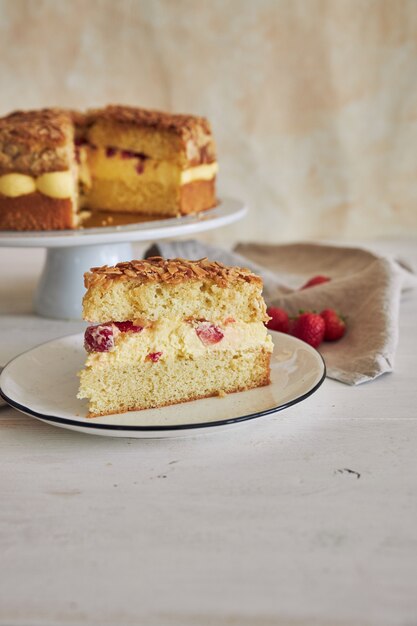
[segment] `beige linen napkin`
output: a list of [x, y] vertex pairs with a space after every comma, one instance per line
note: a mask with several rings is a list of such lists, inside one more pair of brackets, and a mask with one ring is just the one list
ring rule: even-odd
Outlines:
[[[300, 309], [320, 311], [325, 308], [333, 308], [345, 316], [347, 321], [347, 333], [339, 342], [321, 344], [320, 351], [325, 359], [328, 376], [348, 384], [358, 384], [371, 380], [384, 373], [392, 371], [397, 343], [399, 306], [401, 290], [415, 286], [417, 279], [406, 265], [390, 258], [379, 256], [364, 249], [305, 243], [284, 245], [240, 244], [231, 252], [194, 241], [180, 241], [157, 244], [149, 249], [145, 256], [159, 254], [167, 258], [181, 257], [191, 259], [206, 257], [228, 264], [246, 266], [262, 276], [264, 283], [264, 294], [267, 304], [283, 307], [291, 315], [296, 315]], [[332, 281], [300, 291], [300, 287], [310, 278], [318, 274], [329, 276]]]

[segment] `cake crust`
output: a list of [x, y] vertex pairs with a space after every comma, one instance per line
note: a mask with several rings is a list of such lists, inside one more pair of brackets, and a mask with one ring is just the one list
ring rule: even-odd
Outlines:
[[2, 196], [0, 193], [0, 230], [8, 230], [31, 231], [73, 229], [75, 226], [72, 199], [59, 199], [46, 196], [38, 192], [27, 195], [13, 198]]
[[77, 115], [68, 111], [54, 108], [31, 111], [16, 111], [0, 119], [0, 175], [8, 173], [21, 173], [36, 176], [49, 172], [66, 170], [70, 168], [73, 155], [73, 149], [72, 144], [74, 132], [74, 121]]
[[211, 134], [211, 130], [210, 125], [207, 119], [203, 117], [183, 114], [173, 114], [161, 111], [120, 105], [108, 105], [106, 108], [90, 110], [87, 114], [87, 124], [95, 123], [99, 119], [105, 119], [109, 121], [139, 127], [146, 127], [161, 130], [167, 130], [175, 133], [186, 139], [195, 135], [198, 130], [202, 131], [207, 134]]
[[135, 281], [139, 284], [153, 283], [178, 284], [196, 280], [213, 282], [221, 287], [229, 287], [238, 282], [254, 283], [262, 288], [262, 278], [252, 273], [249, 269], [237, 267], [228, 267], [217, 261], [210, 261], [206, 258], [194, 261], [179, 258], [173, 259], [164, 259], [158, 256], [145, 259], [119, 263], [113, 267], [105, 266], [93, 268], [88, 272], [84, 274], [84, 282], [86, 290], [99, 284], [105, 285], [108, 281], [109, 288], [113, 281]]
[[215, 188], [215, 177], [211, 180], [194, 181], [181, 186], [180, 191], [180, 215], [186, 215], [191, 214], [207, 210], [217, 205], [217, 202]]

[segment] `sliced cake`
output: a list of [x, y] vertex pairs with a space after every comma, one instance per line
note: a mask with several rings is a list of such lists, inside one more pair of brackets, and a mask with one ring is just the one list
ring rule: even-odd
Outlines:
[[46, 109], [37, 111], [18, 111], [0, 119], [0, 230], [44, 230], [74, 228], [78, 225], [78, 167], [74, 152], [74, 127], [72, 113], [57, 109]]
[[92, 183], [88, 198], [88, 205], [91, 210], [133, 212], [152, 215], [173, 216], [193, 213], [213, 207], [216, 203], [215, 186], [217, 166], [214, 142], [208, 121], [204, 118], [186, 115], [173, 115], [166, 113], [124, 106], [110, 106], [89, 113], [85, 140]]
[[85, 275], [86, 293], [83, 302], [84, 318], [93, 323], [85, 331], [85, 347], [88, 353], [86, 365], [80, 374], [79, 398], [89, 398], [90, 417], [112, 413], [156, 407], [263, 386], [270, 382], [270, 360], [273, 343], [263, 323], [268, 319], [262, 293], [262, 280], [248, 270], [224, 265], [204, 259], [199, 261], [171, 260], [154, 257], [148, 259], [95, 268]]

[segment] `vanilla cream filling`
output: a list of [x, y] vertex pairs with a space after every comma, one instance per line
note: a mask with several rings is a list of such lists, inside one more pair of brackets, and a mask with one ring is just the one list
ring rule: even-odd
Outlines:
[[[135, 186], [140, 182], [155, 182], [165, 185], [183, 185], [196, 181], [211, 180], [216, 176], [218, 169], [218, 162], [205, 164], [182, 170], [176, 164], [166, 161], [157, 161], [153, 159], [134, 157], [123, 158], [119, 150], [112, 156], [108, 156], [105, 148], [97, 148], [93, 149], [88, 147], [79, 153], [82, 157], [80, 165], [80, 182], [84, 184], [87, 190], [91, 185], [91, 178], [105, 179], [109, 180], [121, 178], [128, 185]], [[37, 177], [19, 173], [11, 173], [0, 176], [0, 194], [13, 198], [30, 194], [37, 191], [52, 198], [62, 199], [74, 197], [75, 193], [74, 174], [69, 171], [48, 172]]]
[[176, 164], [169, 161], [160, 161], [149, 158], [137, 156], [123, 156], [123, 151], [110, 148], [113, 152], [109, 155], [108, 149], [100, 147], [87, 147], [89, 167], [93, 178], [109, 180], [121, 179], [129, 186], [133, 187], [143, 182], [155, 182], [165, 186], [184, 185], [195, 181], [212, 180], [218, 172], [218, 162], [200, 165], [183, 170]]
[[21, 173], [11, 173], [0, 176], [0, 194], [12, 198], [30, 194], [38, 191], [47, 196], [54, 198], [69, 198], [74, 196], [74, 174], [70, 171], [60, 171], [58, 172], [51, 172], [43, 174], [35, 178]]
[[149, 354], [162, 353], [158, 360], [165, 360], [170, 357], [181, 358], [197, 358], [211, 352], [224, 351], [236, 351], [254, 348], [264, 348], [267, 352], [272, 352], [273, 346], [271, 338], [262, 322], [255, 322], [247, 323], [239, 321], [220, 324], [215, 324], [224, 336], [218, 343], [206, 344], [202, 341], [197, 332], [198, 322], [191, 323], [181, 320], [166, 319], [160, 320], [145, 328], [139, 333], [115, 331], [115, 348], [108, 352], [94, 352], [89, 354], [86, 361], [87, 366], [103, 367], [118, 365], [126, 365], [145, 361]]
[[212, 180], [216, 175], [218, 171], [218, 165], [216, 161], [214, 163], [198, 165], [181, 171], [180, 180], [181, 178], [181, 184], [184, 185], [195, 181]]

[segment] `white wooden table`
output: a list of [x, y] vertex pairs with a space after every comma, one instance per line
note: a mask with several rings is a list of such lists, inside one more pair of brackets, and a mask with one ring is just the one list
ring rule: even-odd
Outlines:
[[[355, 389], [327, 379], [319, 391], [306, 401], [276, 415], [257, 420], [224, 433], [176, 440], [138, 440], [102, 438], [74, 433], [49, 426], [8, 408], [0, 410], [0, 624], [10, 626], [104, 625], [187, 626], [278, 626], [417, 625], [417, 292], [406, 294], [401, 307], [400, 340], [394, 373]], [[1, 250], [0, 255], [0, 364], [23, 350], [51, 338], [80, 330], [82, 324], [39, 319], [31, 315], [31, 297], [41, 261], [41, 251]], [[375, 250], [398, 253], [417, 266], [417, 241], [393, 241], [372, 245]]]

